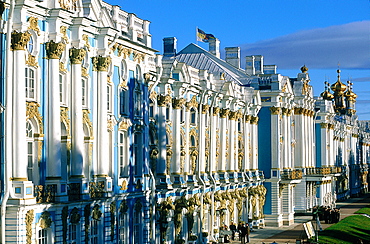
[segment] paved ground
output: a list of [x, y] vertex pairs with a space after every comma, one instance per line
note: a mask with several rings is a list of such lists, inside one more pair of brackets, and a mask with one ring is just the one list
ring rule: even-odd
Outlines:
[[[306, 235], [304, 231], [303, 223], [313, 220], [311, 216], [295, 216], [295, 224], [290, 226], [276, 227], [266, 227], [262, 229], [257, 229], [251, 232], [250, 239], [250, 243], [255, 244], [259, 244], [263, 243], [267, 244], [275, 242], [281, 244], [295, 244], [297, 240], [301, 240], [306, 239]], [[370, 203], [370, 193], [364, 196], [359, 198], [352, 198], [347, 200], [343, 202], [338, 202], [337, 207], [341, 209], [341, 219], [354, 214], [358, 210], [369, 205]], [[332, 224], [325, 224], [321, 220], [322, 228], [325, 229]], [[235, 241], [231, 244], [240, 244], [240, 241]], [[314, 228], [316, 228], [316, 224], [314, 224]]]

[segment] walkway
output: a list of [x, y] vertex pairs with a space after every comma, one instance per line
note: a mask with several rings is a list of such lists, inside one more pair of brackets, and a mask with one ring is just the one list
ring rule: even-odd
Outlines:
[[[262, 229], [257, 229], [251, 232], [250, 239], [250, 244], [258, 244], [265, 243], [267, 244], [275, 242], [281, 244], [295, 244], [297, 240], [306, 239], [306, 235], [304, 231], [303, 223], [305, 223], [312, 220], [312, 216], [295, 216], [295, 224], [290, 226], [276, 227], [266, 227]], [[338, 202], [336, 207], [340, 208], [341, 216], [340, 218], [341, 220], [346, 217], [354, 214], [358, 210], [370, 205], [370, 194], [368, 194], [359, 198], [352, 198], [347, 200], [343, 202]], [[321, 220], [322, 228], [325, 229], [333, 224], [326, 224]], [[240, 244], [240, 241], [233, 241], [232, 244]], [[315, 229], [316, 227], [316, 223], [312, 222]]]

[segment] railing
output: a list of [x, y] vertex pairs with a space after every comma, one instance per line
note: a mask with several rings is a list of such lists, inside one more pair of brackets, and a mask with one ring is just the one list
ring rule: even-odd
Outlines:
[[105, 191], [105, 182], [103, 181], [100, 181], [96, 182], [90, 182], [89, 187], [89, 193], [91, 198], [93, 199], [100, 198], [104, 197], [106, 192]]
[[41, 185], [36, 185], [35, 184], [34, 189], [36, 200], [37, 203], [48, 203], [55, 202], [55, 198], [57, 191], [57, 185], [53, 184], [51, 185], [45, 185], [47, 186]]
[[341, 173], [342, 172], [342, 168], [338, 166], [332, 166], [328, 167], [324, 167], [308, 168], [306, 170], [306, 175], [325, 175]]
[[68, 197], [69, 201], [72, 201], [81, 200], [81, 183], [71, 183], [69, 184]]
[[281, 172], [281, 178], [284, 180], [295, 180], [302, 179], [303, 175], [302, 171], [300, 170], [283, 170], [285, 171]]

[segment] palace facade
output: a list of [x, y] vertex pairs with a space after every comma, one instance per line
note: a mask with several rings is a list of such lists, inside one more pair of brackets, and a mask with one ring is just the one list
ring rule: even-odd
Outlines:
[[176, 37], [163, 38], [164, 52], [161, 56], [152, 48], [149, 22], [100, 0], [18, 1], [0, 2], [0, 56], [0, 113], [1, 243], [130, 243], [211, 243], [217, 241], [223, 226], [244, 221], [257, 228], [267, 225], [281, 226], [294, 224], [294, 213], [309, 213], [316, 205], [335, 206], [336, 201], [368, 192], [370, 153], [370, 125], [368, 121], [359, 121], [355, 109], [357, 95], [353, 92], [351, 81], [346, 86], [341, 80], [339, 69], [336, 84], [326, 84], [325, 91], [318, 97], [314, 97], [307, 67], [303, 66], [297, 76], [293, 78], [278, 74], [276, 65], [265, 65], [263, 56], [248, 56], [242, 62], [239, 47], [226, 48], [225, 60], [220, 59], [219, 40], [210, 39], [208, 51], [192, 43], [178, 52]]

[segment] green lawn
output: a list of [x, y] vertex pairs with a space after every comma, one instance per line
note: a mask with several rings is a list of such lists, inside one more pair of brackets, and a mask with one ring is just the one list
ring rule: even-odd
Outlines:
[[361, 209], [354, 213], [359, 214], [366, 214], [370, 215], [370, 204], [369, 206]]
[[[370, 218], [366, 217], [362, 215], [354, 215], [347, 217], [338, 223], [333, 225], [330, 227], [319, 233], [319, 243], [336, 244], [340, 243], [344, 244], [348, 244], [359, 243], [359, 238], [365, 243], [370, 243]], [[364, 208], [357, 211], [360, 213], [370, 213], [370, 208]]]

